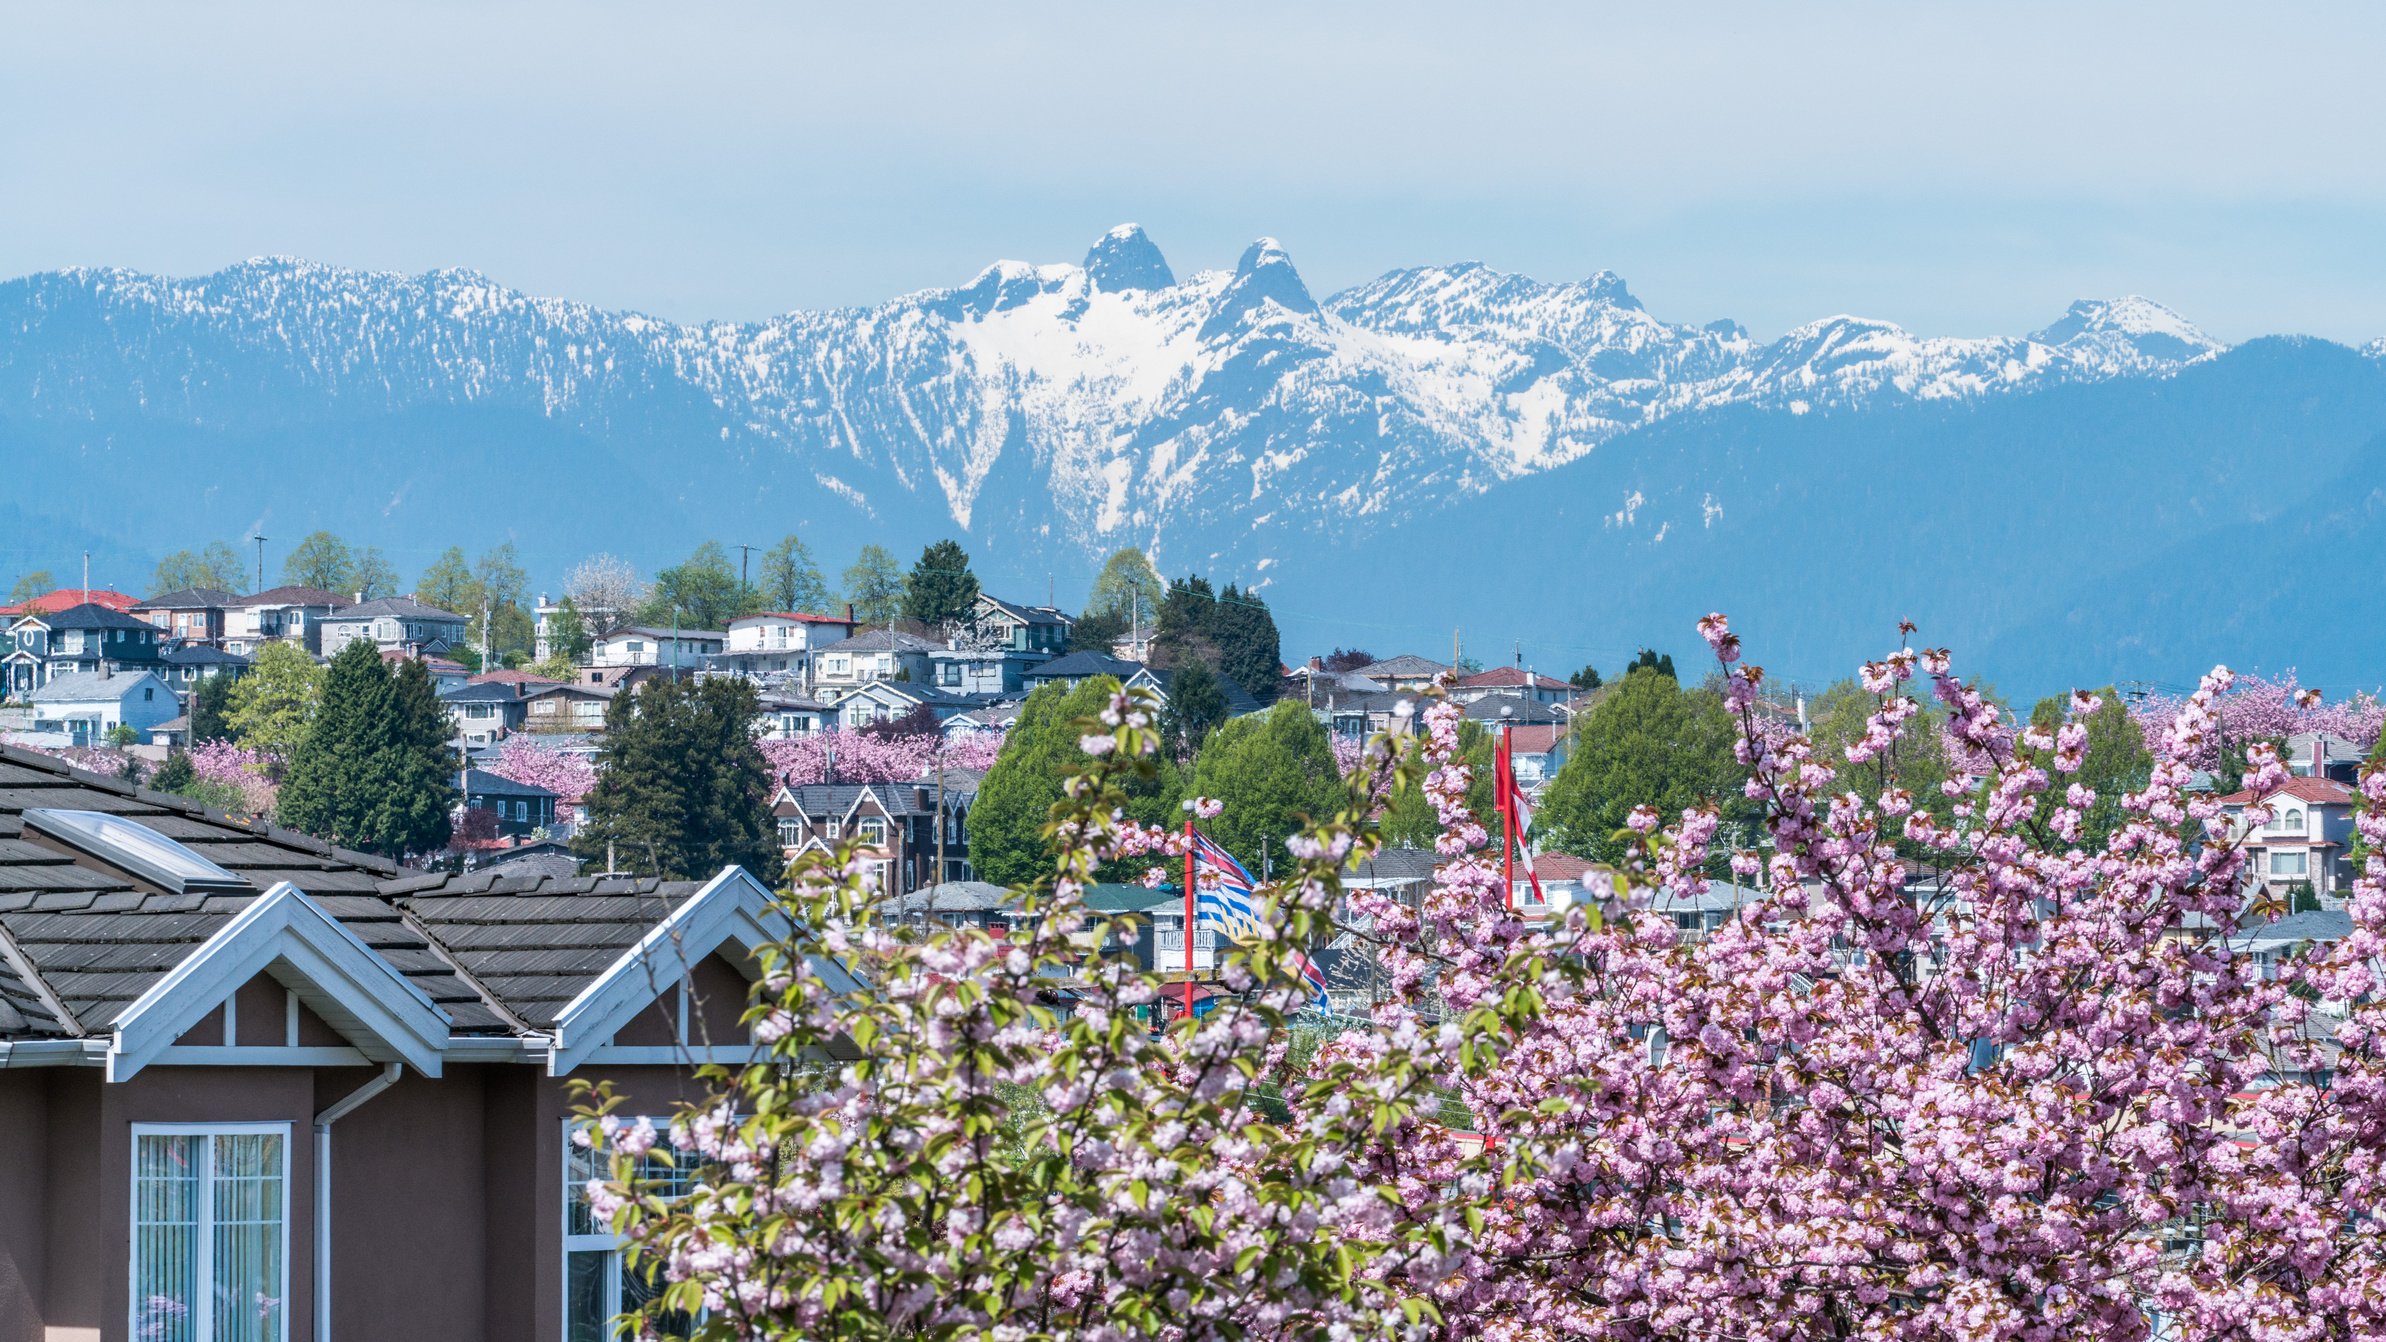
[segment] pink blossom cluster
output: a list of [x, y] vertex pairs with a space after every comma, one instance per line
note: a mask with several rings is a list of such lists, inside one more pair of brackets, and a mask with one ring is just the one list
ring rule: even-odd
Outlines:
[[[2366, 750], [2376, 742], [2386, 721], [2386, 703], [2368, 691], [2356, 691], [2336, 701], [2327, 701], [2317, 690], [2300, 685], [2294, 670], [2272, 679], [2252, 674], [2236, 676], [2214, 705], [2215, 727], [2202, 738], [2188, 760], [2193, 768], [2213, 769], [2224, 746], [2232, 752], [2255, 740], [2285, 738], [2298, 733], [2317, 732], [2339, 736]], [[2131, 712], [2150, 738], [2174, 720], [2185, 705], [2184, 697], [2152, 693], [2134, 703]]]
[[227, 740], [216, 740], [195, 745], [188, 752], [194, 773], [199, 779], [237, 789], [242, 797], [241, 809], [253, 816], [266, 817], [272, 815], [278, 795], [278, 784], [274, 777], [279, 761], [264, 752], [240, 746]]
[[1001, 749], [1004, 733], [991, 731], [966, 731], [944, 734], [885, 735], [848, 729], [838, 729], [801, 736], [765, 739], [758, 744], [777, 781], [791, 786], [824, 782], [871, 783], [915, 780], [932, 772], [940, 762], [947, 768], [983, 772], [991, 767]]
[[515, 782], [544, 788], [556, 794], [561, 805], [575, 806], [595, 787], [596, 769], [587, 756], [557, 749], [530, 735], [518, 733], [506, 737], [500, 746], [499, 756], [488, 772]]

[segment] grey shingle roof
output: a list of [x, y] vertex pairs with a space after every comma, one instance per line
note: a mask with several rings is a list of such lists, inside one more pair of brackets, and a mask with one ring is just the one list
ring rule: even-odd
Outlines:
[[552, 1028], [564, 1006], [673, 910], [703, 887], [701, 882], [609, 877], [565, 878], [512, 870], [502, 864], [459, 876], [432, 876], [390, 885], [388, 895], [477, 981], [525, 1022], [537, 1028]]
[[207, 609], [238, 605], [243, 600], [237, 593], [204, 587], [178, 590], [147, 599], [139, 603], [134, 609], [141, 610]]
[[551, 790], [532, 784], [523, 783], [477, 768], [469, 768], [465, 775], [465, 790], [469, 795], [484, 796], [512, 796], [532, 798], [552, 798], [558, 795]]
[[178, 797], [149, 792], [25, 751], [0, 746], [0, 1001], [28, 1022], [23, 1032], [37, 1034], [104, 1034], [118, 1014], [257, 895], [168, 895], [146, 890], [108, 868], [25, 838], [20, 813], [29, 806], [98, 811], [126, 816], [248, 880], [259, 894], [284, 879], [294, 884], [447, 1009], [458, 1033], [500, 1031], [504, 1025], [431, 943], [377, 889], [399, 873], [391, 863], [275, 827], [250, 827]]
[[868, 651], [927, 652], [940, 650], [943, 645], [922, 637], [896, 630], [873, 629], [824, 645], [818, 652], [859, 652]]
[[121, 670], [109, 673], [91, 671], [63, 673], [54, 676], [44, 685], [28, 694], [29, 702], [40, 703], [117, 701], [154, 674], [146, 671]]
[[54, 630], [156, 630], [155, 626], [144, 620], [96, 603], [81, 603], [55, 612], [34, 617], [43, 625]]
[[1141, 664], [1090, 651], [1079, 651], [1064, 655], [1028, 669], [1024, 674], [1029, 680], [1046, 680], [1057, 679], [1082, 680], [1105, 674], [1124, 681], [1143, 669]]
[[403, 619], [430, 620], [449, 622], [468, 622], [466, 616], [435, 607], [409, 597], [400, 596], [375, 599], [343, 607], [335, 615], [342, 622], [387, 616]]

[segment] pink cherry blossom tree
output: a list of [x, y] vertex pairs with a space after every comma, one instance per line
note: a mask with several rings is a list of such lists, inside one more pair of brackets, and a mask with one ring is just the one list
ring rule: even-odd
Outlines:
[[941, 761], [945, 768], [985, 772], [1000, 752], [1004, 733], [988, 731], [891, 735], [856, 730], [836, 729], [804, 736], [765, 739], [759, 747], [778, 780], [791, 786], [824, 782], [871, 783], [915, 780], [930, 774]]
[[[2386, 703], [2367, 691], [2357, 691], [2334, 701], [2327, 700], [2319, 691], [2300, 685], [2294, 670], [2272, 679], [2250, 674], [2232, 678], [2213, 704], [2217, 728], [2202, 741], [2189, 762], [2194, 768], [2213, 769], [2223, 748], [2237, 749], [2258, 740], [2280, 740], [2298, 733], [2323, 732], [2343, 738], [2366, 750], [2375, 743], [2386, 720]], [[2138, 701], [2131, 710], [2149, 737], [2169, 724], [2186, 704], [2183, 696], [2153, 694]]]
[[595, 786], [595, 769], [588, 757], [555, 748], [530, 735], [519, 733], [507, 736], [500, 745], [499, 756], [489, 772], [514, 782], [544, 788], [555, 793], [561, 806], [576, 806]]
[[[713, 1074], [719, 1093], [658, 1131], [590, 1095], [613, 1173], [582, 1192], [665, 1287], [656, 1308], [708, 1312], [708, 1336], [731, 1338], [1578, 1339], [2149, 1339], [2318, 1342], [2386, 1335], [2386, 859], [2371, 857], [2353, 887], [2351, 936], [2297, 956], [2256, 960], [2239, 934], [2245, 856], [2216, 797], [2187, 790], [2233, 684], [2217, 671], [2148, 734], [2152, 778], [2119, 802], [2126, 820], [2092, 850], [2082, 842], [2088, 694], [2052, 728], [2017, 724], [1957, 673], [1949, 653], [1898, 648], [1861, 673], [1873, 706], [1864, 736], [1827, 755], [1758, 703], [1764, 680], [1720, 615], [1699, 622], [1721, 668], [1761, 837], [1721, 856], [1742, 888], [1722, 900], [1706, 876], [1717, 816], [1632, 811], [1630, 860], [1554, 918], [1512, 913], [1492, 840], [1471, 812], [1455, 706], [1430, 701], [1414, 735], [1369, 742], [1341, 810], [1288, 840], [1292, 868], [1256, 898], [1263, 932], [1226, 952], [1205, 1014], [1172, 1017], [1167, 976], [1084, 948], [1121, 944], [1082, 899], [1100, 865], [1145, 854], [1170, 870], [1184, 840], [1125, 820], [1122, 786], [1159, 746], [1152, 702], [1126, 693], [1079, 727], [1091, 763], [1055, 808], [1056, 868], [1010, 936], [880, 922], [875, 865], [853, 851], [798, 861], [785, 899], [798, 932], [772, 952], [748, 1019], [772, 1063]], [[1439, 873], [1421, 901], [1340, 888], [1339, 872], [1378, 843], [1367, 817], [1378, 787], [1421, 787], [1442, 821]], [[1378, 957], [1385, 997], [1294, 1064], [1306, 997], [1294, 953], [1333, 939]], [[1949, 774], [1934, 809], [1901, 786], [1898, 743], [1925, 724], [1917, 682], [1939, 702]], [[666, 1202], [640, 1174], [661, 1150], [711, 1171], [689, 1196]], [[2386, 847], [2386, 769], [2363, 774], [2363, 834]], [[2245, 747], [2246, 785], [2260, 799], [2288, 781], [2275, 751]]]

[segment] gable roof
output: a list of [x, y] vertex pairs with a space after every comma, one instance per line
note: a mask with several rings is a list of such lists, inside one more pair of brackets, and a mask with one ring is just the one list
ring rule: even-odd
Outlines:
[[[2285, 797], [2317, 804], [2351, 805], [2358, 797], [2356, 790], [2347, 784], [2323, 777], [2294, 775], [2270, 797]], [[2255, 794], [2249, 790], [2242, 790], [2219, 799], [2223, 805], [2251, 805], [2255, 800]]]
[[1498, 667], [1460, 677], [1456, 683], [1463, 688], [1529, 688], [1562, 691], [1571, 691], [1572, 687], [1569, 682], [1532, 672], [1524, 668], [1510, 665]]
[[156, 633], [156, 627], [119, 609], [93, 602], [78, 603], [34, 616], [42, 626], [55, 630], [145, 630]]
[[816, 651], [823, 652], [864, 652], [868, 651], [927, 652], [937, 650], [943, 646], [937, 642], [898, 630], [882, 629], [865, 631], [825, 645]]
[[154, 688], [165, 688], [153, 672], [142, 670], [109, 672], [89, 671], [65, 673], [54, 676], [44, 685], [30, 692], [27, 698], [34, 703], [89, 702], [116, 702], [148, 680]]
[[1066, 614], [1054, 607], [1028, 605], [1007, 601], [981, 591], [979, 599], [999, 612], [1023, 623], [1033, 626], [1068, 627], [1074, 623]]
[[520, 782], [477, 768], [468, 768], [465, 773], [465, 792], [469, 795], [501, 796], [531, 798], [556, 798], [558, 794], [541, 786]]
[[1125, 660], [1094, 651], [1084, 650], [1066, 654], [1027, 669], [1024, 674], [1029, 680], [1081, 680], [1108, 674], [1123, 682], [1145, 668], [1143, 664]]
[[200, 587], [174, 591], [140, 601], [130, 609], [139, 610], [211, 609], [240, 604], [241, 598], [238, 594], [220, 589]]
[[336, 608], [351, 604], [351, 597], [317, 588], [294, 585], [285, 585], [237, 598], [235, 604], [242, 607], [279, 606], [327, 606]]
[[337, 618], [342, 621], [383, 617], [459, 623], [468, 623], [468, 617], [426, 604], [407, 596], [392, 596], [348, 605], [336, 612]]
[[130, 609], [139, 604], [139, 599], [129, 594], [103, 588], [59, 588], [21, 602], [0, 606], [0, 615], [17, 615], [51, 613], [82, 604], [96, 604], [120, 611]]
[[1397, 677], [1408, 678], [1437, 675], [1451, 668], [1447, 665], [1417, 655], [1401, 654], [1356, 668], [1356, 674], [1370, 678]]
[[543, 686], [569, 683], [519, 669], [499, 669], [471, 675], [466, 683], [474, 685], [485, 685], [490, 684]]
[[[513, 684], [476, 682], [469, 682], [438, 692], [438, 699], [448, 703], [468, 703], [487, 702], [510, 703], [521, 702], [532, 696], [526, 687]], [[558, 682], [546, 682], [544, 688], [562, 688]]]
[[162, 661], [169, 665], [212, 666], [250, 666], [253, 660], [245, 655], [229, 652], [207, 644], [190, 644], [165, 649], [160, 655]]

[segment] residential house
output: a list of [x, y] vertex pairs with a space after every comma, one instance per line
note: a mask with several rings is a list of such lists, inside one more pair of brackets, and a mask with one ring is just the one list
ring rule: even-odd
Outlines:
[[1017, 896], [1009, 888], [982, 881], [960, 880], [925, 886], [881, 902], [882, 914], [896, 921], [918, 925], [934, 924], [952, 928], [975, 928], [999, 935], [1006, 934]]
[[902, 679], [925, 685], [929, 680], [930, 656], [940, 645], [927, 639], [897, 630], [873, 629], [824, 645], [816, 650], [811, 691], [826, 702], [834, 703], [861, 686], [877, 681]]
[[84, 603], [53, 611], [20, 615], [10, 627], [10, 647], [1, 661], [8, 697], [19, 697], [59, 676], [113, 668], [158, 669], [162, 666], [160, 631], [151, 623], [98, 603]]
[[1016, 694], [1025, 688], [1024, 673], [1031, 664], [1006, 651], [965, 648], [935, 648], [930, 651], [928, 682], [949, 695], [993, 695]]
[[140, 604], [140, 599], [127, 593], [104, 588], [60, 588], [20, 602], [0, 605], [0, 619], [31, 614], [55, 613], [77, 605], [96, 604], [121, 612], [128, 611]]
[[151, 671], [102, 670], [60, 673], [29, 694], [34, 732], [63, 734], [80, 746], [105, 744], [109, 733], [120, 727], [130, 727], [145, 742], [150, 729], [181, 715], [179, 701], [163, 679]]
[[1491, 694], [1466, 703], [1461, 708], [1463, 717], [1482, 723], [1488, 727], [1557, 724], [1568, 720], [1558, 706], [1540, 700], [1503, 694]]
[[2287, 738], [2282, 753], [2293, 773], [2301, 776], [2324, 777], [2348, 784], [2357, 784], [2360, 767], [2367, 754], [2364, 748], [2347, 739], [2327, 733], [2296, 733]]
[[711, 657], [724, 651], [727, 636], [724, 632], [692, 629], [675, 629], [627, 625], [593, 641], [589, 664], [600, 667], [651, 666], [693, 673]]
[[239, 594], [211, 588], [196, 588], [177, 591], [150, 598], [130, 608], [128, 612], [157, 626], [168, 639], [187, 645], [199, 645], [222, 648], [227, 632], [227, 611], [241, 600]]
[[2327, 949], [2352, 934], [2352, 916], [2344, 909], [2321, 909], [2291, 913], [2272, 921], [2257, 921], [2240, 929], [2228, 939], [2232, 953], [2251, 957], [2265, 979], [2276, 979], [2281, 961]]
[[1100, 676], [1109, 676], [1125, 684], [1146, 669], [1144, 665], [1091, 651], [1079, 651], [1054, 658], [1026, 670], [1023, 674], [1024, 684], [1029, 690], [1048, 683], [1063, 682], [1072, 685]]
[[782, 676], [801, 684], [808, 679], [811, 653], [819, 647], [851, 637], [858, 625], [850, 611], [843, 617], [789, 612], [758, 613], [730, 621], [724, 650], [707, 660], [708, 668], [758, 679], [768, 676]]
[[1066, 651], [1074, 621], [1055, 607], [1016, 604], [981, 592], [964, 627], [952, 637], [953, 648], [991, 656], [992, 660], [969, 663], [966, 669], [979, 677], [994, 677], [970, 688], [975, 692], [1003, 693], [1023, 689], [1025, 671]]
[[833, 728], [838, 722], [838, 709], [798, 695], [771, 692], [759, 695], [760, 709], [757, 734], [765, 738], [784, 739], [807, 736]]
[[605, 729], [605, 712], [616, 694], [615, 690], [599, 686], [572, 684], [533, 688], [523, 696], [524, 708], [522, 730], [537, 733], [599, 733]]
[[[554, 642], [554, 632], [563, 610], [562, 602], [551, 602], [546, 594], [540, 593], [534, 604], [534, 658], [543, 661], [553, 657], [558, 650]], [[592, 635], [599, 628], [615, 625], [617, 617], [623, 613], [575, 604], [575, 612], [581, 622], [582, 633]]]
[[1542, 675], [1520, 666], [1504, 666], [1460, 676], [1450, 695], [1455, 702], [1466, 703], [1490, 696], [1524, 697], [1542, 705], [1554, 705], [1565, 702], [1575, 693], [1574, 688], [1569, 682]]
[[235, 678], [249, 670], [252, 659], [208, 644], [188, 644], [168, 647], [160, 655], [159, 673], [178, 694], [186, 696], [195, 689], [199, 681], [218, 675]]
[[2254, 795], [2244, 790], [2219, 799], [2234, 837], [2241, 839], [2250, 858], [2245, 877], [2253, 898], [2285, 903], [2303, 886], [2322, 901], [2333, 903], [2348, 890], [2355, 874], [2346, 853], [2354, 837], [2353, 817], [2358, 795], [2353, 787], [2330, 778], [2297, 775], [2264, 802], [2271, 818], [2256, 828], [2244, 819]]
[[500, 741], [512, 732], [523, 729], [528, 714], [527, 685], [495, 683], [465, 684], [439, 692], [440, 701], [446, 706], [459, 734], [468, 745], [483, 745]]
[[[598, 1337], [643, 1288], [582, 1192], [599, 1159], [571, 1141], [574, 1080], [611, 1082], [629, 1114], [659, 1116], [706, 1093], [690, 1062], [743, 1065], [759, 1055], [740, 1023], [762, 948], [789, 930], [765, 883], [734, 867], [704, 882], [553, 877], [502, 870], [424, 876], [279, 829], [233, 825], [187, 801], [84, 774], [27, 751], [0, 754], [0, 1113], [15, 1150], [0, 1166], [0, 1339], [123, 1342], [152, 1337], [360, 1342], [514, 1342]], [[832, 959], [810, 963], [836, 993], [860, 987]]]
[[1391, 690], [1413, 693], [1430, 687], [1438, 677], [1452, 667], [1420, 656], [1404, 654], [1381, 660], [1356, 669], [1355, 674], [1378, 683]]
[[660, 677], [673, 677], [682, 673], [666, 666], [641, 665], [592, 666], [579, 668], [579, 678], [572, 683], [623, 693], [633, 691], [648, 680]]
[[1571, 724], [1561, 723], [1522, 723], [1511, 728], [1511, 750], [1517, 781], [1529, 792], [1536, 792], [1555, 778], [1570, 753]]
[[1420, 707], [1417, 695], [1383, 689], [1348, 689], [1313, 680], [1308, 702], [1314, 715], [1336, 736], [1354, 740], [1363, 740], [1377, 733], [1391, 730], [1396, 719], [1404, 712], [1414, 714]]
[[521, 836], [555, 825], [557, 794], [546, 788], [516, 781], [476, 768], [465, 770], [462, 792], [464, 810], [490, 812], [496, 819], [500, 836]]
[[1014, 723], [1024, 701], [1015, 697], [995, 700], [966, 710], [946, 719], [943, 724], [948, 737], [957, 732], [972, 731], [1004, 732]]
[[240, 598], [226, 609], [225, 649], [251, 657], [266, 642], [281, 641], [294, 643], [313, 654], [322, 655], [321, 622], [352, 602], [338, 593], [301, 586], [282, 586]]
[[855, 841], [879, 851], [882, 888], [896, 896], [940, 882], [937, 867], [941, 831], [942, 881], [968, 880], [973, 876], [967, 861], [966, 818], [975, 787], [948, 780], [942, 790], [933, 781], [867, 784], [815, 784], [782, 787], [770, 804], [782, 852], [790, 861], [802, 852], [832, 850], [844, 842]]
[[[472, 672], [463, 664], [445, 657], [416, 654], [403, 649], [384, 649], [381, 654], [383, 662], [394, 673], [403, 662], [416, 661], [421, 663], [436, 692], [443, 693], [472, 682], [475, 678]], [[544, 683], [558, 683], [534, 677]]]
[[900, 720], [923, 707], [934, 713], [940, 725], [955, 716], [992, 702], [992, 695], [956, 695], [937, 687], [913, 682], [884, 680], [864, 684], [837, 701], [833, 710], [839, 723], [850, 730], [874, 723]]
[[385, 652], [414, 656], [442, 656], [467, 644], [468, 617], [423, 603], [408, 595], [364, 601], [343, 607], [322, 620], [320, 654], [332, 658], [351, 642], [368, 641]]

